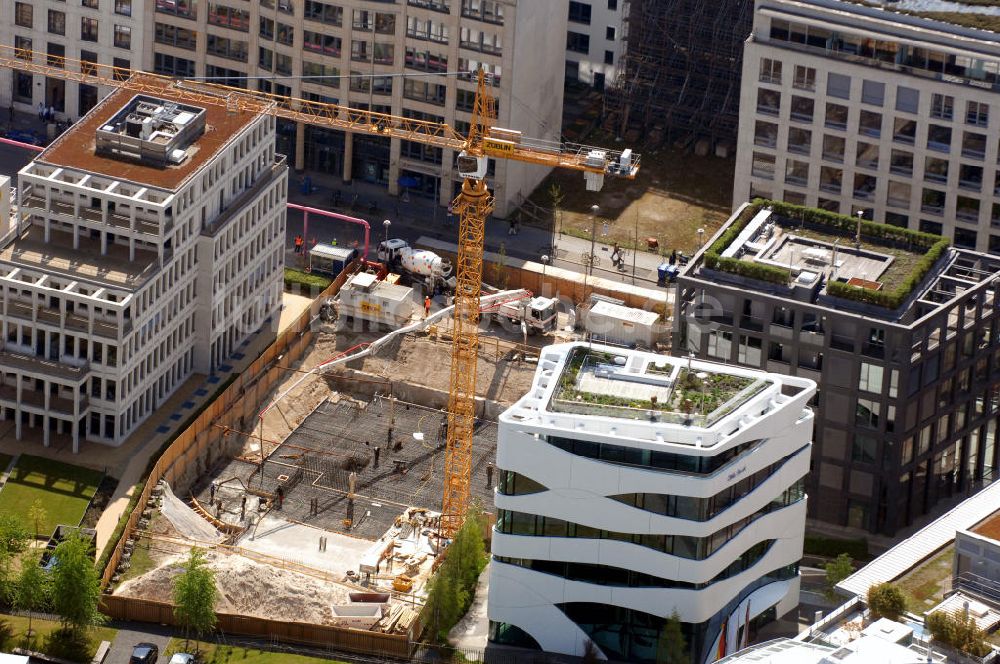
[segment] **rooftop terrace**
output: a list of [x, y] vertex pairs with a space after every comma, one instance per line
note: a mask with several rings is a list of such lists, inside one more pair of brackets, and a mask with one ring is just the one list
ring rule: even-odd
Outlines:
[[710, 270], [811, 292], [810, 300], [822, 295], [874, 305], [891, 310], [900, 308], [918, 288], [931, 271], [949, 257], [949, 241], [943, 237], [861, 220], [824, 211], [770, 201], [757, 200], [741, 209], [713, 240], [696, 263]]
[[[154, 97], [147, 96], [137, 97], [128, 89], [117, 89], [41, 153], [36, 161], [103, 175], [118, 179], [176, 191], [187, 179], [215, 156], [227, 142], [256, 117], [254, 112], [236, 109], [227, 109], [225, 100], [221, 98], [217, 104], [205, 104], [199, 108], [184, 106], [184, 98], [173, 90], [163, 89]], [[193, 108], [204, 113], [198, 114], [191, 124], [204, 123], [204, 133], [198, 135], [186, 148], [186, 157], [179, 163], [158, 164], [151, 160], [123, 159], [124, 154], [98, 153], [98, 136], [109, 138], [123, 134], [105, 129], [113, 126], [120, 116], [139, 101], [151, 100], [168, 105], [172, 103], [182, 109]], [[149, 135], [150, 144], [161, 138], [174, 147], [166, 133], [155, 131]]]
[[887, 11], [916, 16], [949, 24], [993, 32], [1000, 32], [1000, 5], [990, 0], [855, 0], [857, 4], [880, 8]]

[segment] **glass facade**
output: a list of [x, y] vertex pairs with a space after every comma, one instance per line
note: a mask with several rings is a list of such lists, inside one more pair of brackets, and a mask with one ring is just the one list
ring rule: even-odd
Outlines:
[[669, 471], [705, 475], [714, 473], [737, 457], [760, 444], [764, 440], [753, 440], [736, 446], [714, 456], [697, 456], [657, 451], [633, 447], [556, 437], [546, 437], [546, 441], [553, 446], [576, 455], [604, 462], [648, 468], [652, 470]]

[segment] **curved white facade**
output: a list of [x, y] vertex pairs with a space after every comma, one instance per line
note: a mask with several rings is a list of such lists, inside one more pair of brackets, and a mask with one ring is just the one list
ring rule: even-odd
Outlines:
[[[492, 639], [498, 643], [539, 646], [545, 651], [581, 655], [591, 640], [608, 659], [653, 660], [663, 619], [678, 614], [694, 662], [713, 661], [719, 654], [738, 649], [746, 622], [774, 606], [779, 615], [797, 603], [797, 566], [802, 550], [806, 506], [801, 480], [808, 471], [813, 419], [807, 403], [817, 389], [811, 381], [710, 363], [694, 362], [609, 347], [566, 344], [545, 348], [531, 391], [500, 417], [497, 465], [501, 479], [495, 499], [498, 515], [493, 541], [489, 605]], [[718, 395], [711, 414], [679, 413], [670, 408], [689, 375], [699, 376], [702, 392]]]

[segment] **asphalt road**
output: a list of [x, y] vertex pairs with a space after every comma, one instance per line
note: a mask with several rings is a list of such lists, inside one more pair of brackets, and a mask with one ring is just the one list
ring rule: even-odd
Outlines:
[[152, 643], [160, 648], [160, 662], [167, 662], [164, 653], [171, 638], [167, 628], [149, 624], [131, 623], [120, 627], [104, 664], [128, 664], [134, 646], [142, 642]]

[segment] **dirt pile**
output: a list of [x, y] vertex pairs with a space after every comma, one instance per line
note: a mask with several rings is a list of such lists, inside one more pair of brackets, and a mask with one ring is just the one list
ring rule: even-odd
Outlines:
[[[229, 555], [210, 551], [207, 555], [209, 568], [214, 572], [220, 596], [216, 606], [217, 612], [247, 615], [276, 620], [303, 622], [314, 624], [334, 624], [331, 605], [348, 603], [348, 589], [313, 577], [259, 563], [238, 555]], [[146, 574], [123, 583], [115, 594], [161, 601], [172, 596], [173, 582], [185, 557], [177, 555]]]

